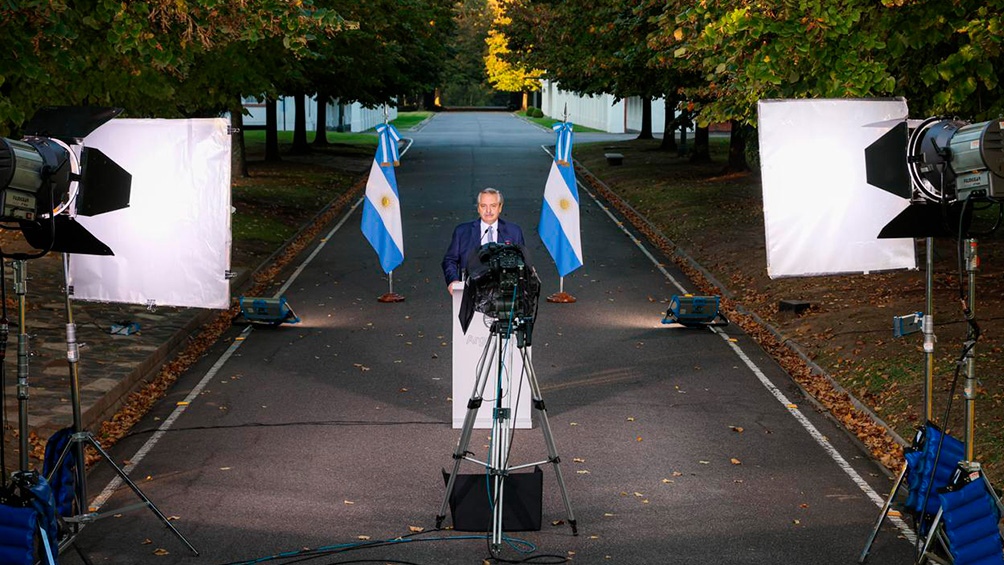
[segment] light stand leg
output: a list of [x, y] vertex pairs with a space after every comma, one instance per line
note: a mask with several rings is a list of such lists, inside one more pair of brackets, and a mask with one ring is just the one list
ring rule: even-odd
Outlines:
[[883, 507], [859, 558], [858, 563], [864, 563], [887, 515], [894, 499], [898, 492], [901, 485], [905, 478], [907, 471], [907, 465], [904, 464], [903, 468], [896, 481]]
[[484, 389], [487, 383], [487, 378], [492, 366], [486, 360], [494, 357], [499, 341], [490, 335], [483, 349], [481, 357], [478, 363], [477, 375], [468, 404], [468, 408], [462, 428], [461, 435], [453, 455], [454, 463], [446, 485], [446, 492], [439, 513], [436, 517], [436, 528], [440, 529], [445, 518], [450, 499], [461, 463], [468, 454], [468, 447], [477, 415], [483, 400]]
[[538, 415], [548, 452], [548, 461], [552, 463], [565, 508], [568, 521], [574, 535], [578, 535], [576, 522], [560, 466], [560, 460], [550, 427], [545, 406], [529, 353], [528, 347], [520, 347], [523, 363], [531, 390], [533, 406]]

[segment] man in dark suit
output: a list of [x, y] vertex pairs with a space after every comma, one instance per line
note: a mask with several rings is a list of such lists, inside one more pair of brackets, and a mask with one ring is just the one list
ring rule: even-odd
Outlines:
[[450, 244], [442, 262], [444, 277], [452, 296], [453, 284], [462, 280], [469, 255], [486, 243], [494, 242], [502, 244], [508, 243], [524, 246], [525, 244], [520, 226], [500, 219], [500, 215], [504, 202], [501, 192], [493, 188], [485, 188], [479, 193], [477, 201], [478, 219], [458, 225], [454, 230]]

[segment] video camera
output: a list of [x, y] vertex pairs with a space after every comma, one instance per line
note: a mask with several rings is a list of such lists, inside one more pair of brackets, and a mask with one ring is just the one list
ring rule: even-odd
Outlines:
[[518, 321], [531, 321], [535, 315], [540, 291], [540, 280], [529, 261], [525, 248], [511, 244], [488, 243], [482, 246], [472, 254], [467, 263], [468, 278], [464, 293], [460, 316], [462, 327], [465, 333], [475, 310], [489, 317], [501, 320]]

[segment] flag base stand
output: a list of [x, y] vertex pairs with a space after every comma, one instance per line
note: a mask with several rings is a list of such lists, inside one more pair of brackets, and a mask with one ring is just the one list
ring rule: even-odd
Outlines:
[[388, 281], [389, 285], [388, 292], [377, 298], [378, 301], [382, 303], [389, 303], [404, 302], [405, 297], [393, 291], [393, 271], [388, 271]]
[[573, 296], [565, 292], [563, 288], [563, 283], [564, 277], [559, 277], [559, 292], [558, 292], [547, 297], [546, 301], [553, 303], [574, 303], [578, 300]]

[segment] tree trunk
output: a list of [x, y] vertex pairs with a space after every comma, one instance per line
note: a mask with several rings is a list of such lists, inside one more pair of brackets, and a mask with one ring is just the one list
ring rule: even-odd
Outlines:
[[702, 162], [711, 162], [710, 154], [709, 131], [709, 127], [696, 127], [694, 135], [693, 151], [691, 152], [690, 161], [695, 163]]
[[297, 155], [301, 155], [309, 153], [309, 146], [307, 142], [306, 127], [306, 94], [302, 93], [296, 93], [294, 97], [295, 116], [294, 117], [294, 130], [291, 149], [291, 154]]
[[231, 119], [231, 126], [236, 132], [232, 137], [232, 170], [236, 171], [239, 177], [246, 178], [250, 177], [247, 162], [247, 157], [244, 133], [243, 112], [242, 113], [243, 106], [238, 104], [237, 109], [230, 111]]
[[317, 104], [315, 136], [313, 143], [314, 146], [325, 146], [330, 145], [326, 136], [327, 128], [326, 124], [327, 120], [326, 113], [328, 102], [331, 98], [327, 95], [322, 93], [318, 93], [317, 98]]
[[651, 97], [642, 97], [642, 113], [641, 130], [637, 138], [638, 140], [650, 139], [654, 139], [652, 132], [652, 102]]
[[746, 148], [749, 136], [749, 128], [742, 126], [737, 120], [731, 120], [731, 126], [729, 152], [728, 170], [732, 172], [743, 172], [749, 170], [749, 166], [746, 156]]
[[676, 103], [672, 99], [672, 97], [667, 96], [665, 99], [665, 110], [664, 133], [660, 146], [660, 150], [665, 151], [674, 152], [678, 150], [678, 145], [676, 139], [676, 131], [678, 126], [675, 114]]
[[266, 102], [266, 123], [265, 146], [265, 155], [264, 160], [267, 162], [275, 162], [280, 161], [277, 127], [277, 100], [269, 98]]

